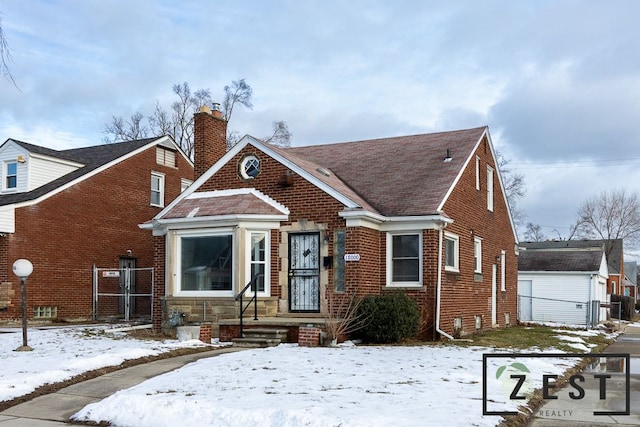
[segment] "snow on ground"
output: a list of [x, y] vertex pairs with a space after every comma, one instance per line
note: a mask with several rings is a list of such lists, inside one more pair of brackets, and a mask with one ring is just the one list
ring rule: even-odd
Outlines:
[[116, 366], [127, 360], [155, 355], [182, 347], [205, 345], [198, 341], [180, 342], [173, 340], [160, 341], [128, 339], [122, 334], [103, 334], [110, 328], [99, 326], [85, 327], [57, 327], [28, 328], [27, 333], [28, 345], [34, 349], [29, 352], [20, 352], [12, 351], [22, 345], [22, 329], [12, 328], [0, 328], [0, 401], [9, 400], [32, 392], [38, 387], [46, 384], [64, 381], [85, 372], [109, 366]]
[[[180, 369], [151, 379], [80, 410], [74, 417], [78, 420], [99, 422], [106, 421], [115, 426], [158, 427], [179, 425], [260, 426], [421, 426], [425, 425], [494, 426], [500, 422], [500, 416], [483, 416], [483, 354], [509, 353], [509, 350], [446, 345], [404, 346], [359, 346], [346, 343], [336, 348], [308, 348], [286, 343], [272, 348], [241, 351], [199, 360]], [[102, 334], [101, 328], [91, 327], [29, 329], [29, 343], [35, 351], [25, 353], [11, 351], [21, 345], [21, 334], [16, 329], [11, 333], [0, 333], [0, 401], [32, 392], [37, 386], [66, 379], [85, 371], [120, 363], [125, 360], [155, 354], [198, 342], [146, 341]], [[574, 364], [574, 360], [551, 358], [516, 360], [489, 357], [487, 370], [488, 410], [515, 410], [516, 406], [509, 401], [510, 383], [497, 373], [521, 368], [522, 363], [535, 375], [528, 383], [529, 388], [540, 388], [542, 374], [560, 374]], [[542, 353], [537, 348], [517, 353]]]

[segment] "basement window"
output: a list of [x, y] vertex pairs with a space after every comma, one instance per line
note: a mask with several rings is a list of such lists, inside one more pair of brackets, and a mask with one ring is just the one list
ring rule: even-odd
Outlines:
[[34, 319], [53, 319], [57, 317], [57, 306], [35, 306], [33, 309], [33, 315]]

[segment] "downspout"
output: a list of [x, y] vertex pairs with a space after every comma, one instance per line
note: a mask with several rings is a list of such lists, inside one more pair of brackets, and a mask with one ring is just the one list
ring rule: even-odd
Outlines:
[[436, 323], [435, 327], [436, 331], [447, 338], [452, 341], [456, 339], [449, 334], [443, 331], [440, 327], [441, 294], [442, 276], [442, 272], [443, 232], [444, 224], [439, 229], [438, 254], [438, 268], [436, 298]]

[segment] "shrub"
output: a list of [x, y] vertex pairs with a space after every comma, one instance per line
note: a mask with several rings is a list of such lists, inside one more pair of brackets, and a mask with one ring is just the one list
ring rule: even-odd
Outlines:
[[407, 338], [413, 337], [417, 334], [420, 316], [417, 304], [403, 293], [394, 293], [375, 296], [367, 296], [363, 298], [359, 307], [359, 315], [363, 318], [368, 319], [368, 323], [356, 333], [357, 337], [366, 342], [375, 343], [391, 343], [398, 342]]

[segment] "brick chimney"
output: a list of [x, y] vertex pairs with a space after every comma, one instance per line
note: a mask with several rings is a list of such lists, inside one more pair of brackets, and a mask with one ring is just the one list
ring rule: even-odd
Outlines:
[[227, 122], [222, 117], [218, 104], [214, 104], [213, 112], [209, 107], [205, 106], [200, 107], [200, 111], [194, 115], [194, 179], [197, 179], [225, 154], [227, 150], [226, 143]]

